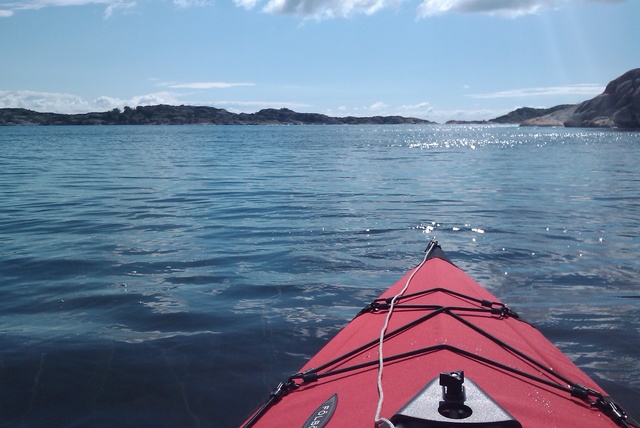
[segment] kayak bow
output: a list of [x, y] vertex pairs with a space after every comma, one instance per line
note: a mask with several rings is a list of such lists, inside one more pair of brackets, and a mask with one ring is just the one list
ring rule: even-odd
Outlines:
[[594, 382], [538, 331], [449, 261], [434, 239], [429, 245], [423, 262], [363, 309], [297, 373], [274, 389], [268, 401], [245, 423], [244, 427], [370, 427], [373, 422], [382, 427], [426, 428], [437, 427], [616, 427], [639, 427], [636, 423]]

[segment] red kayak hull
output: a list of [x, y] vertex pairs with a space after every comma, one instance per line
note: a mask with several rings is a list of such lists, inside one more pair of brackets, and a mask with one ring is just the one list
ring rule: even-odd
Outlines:
[[[601, 388], [572, 362], [534, 327], [497, 305], [493, 313], [480, 303], [443, 290], [451, 291], [483, 301], [500, 303], [498, 299], [454, 265], [442, 258], [434, 257], [408, 273], [384, 293], [380, 298], [391, 298], [400, 292], [411, 278], [404, 296], [427, 290], [435, 291], [401, 299], [391, 315], [387, 333], [392, 332], [418, 320], [422, 321], [386, 339], [383, 344], [384, 357], [401, 356], [385, 362], [382, 380], [384, 395], [381, 416], [390, 419], [430, 382], [441, 373], [460, 370], [524, 427], [614, 427], [618, 425], [602, 411], [585, 400], [552, 385], [568, 386], [564, 381], [540, 368], [538, 363], [576, 384], [601, 392]], [[383, 307], [359, 314], [306, 364], [300, 372], [319, 370], [320, 378], [294, 379], [295, 387], [271, 402], [256, 421], [250, 423], [257, 427], [303, 427], [333, 397], [327, 427], [373, 427], [379, 397], [377, 386], [378, 370], [378, 344], [370, 345], [379, 337], [389, 310]], [[414, 306], [431, 305], [435, 308], [478, 308], [480, 312], [425, 310]], [[327, 367], [336, 357], [345, 355], [362, 346], [361, 350]], [[360, 366], [340, 373], [341, 369]], [[325, 372], [335, 373], [323, 378]], [[482, 332], [490, 332], [490, 337], [485, 336]]]

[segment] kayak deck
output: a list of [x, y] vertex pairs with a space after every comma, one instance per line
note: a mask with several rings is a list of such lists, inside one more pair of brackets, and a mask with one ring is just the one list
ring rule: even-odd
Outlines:
[[[422, 264], [408, 273], [363, 310], [295, 374], [276, 388], [267, 402], [244, 426], [283, 426], [324, 427], [371, 426], [378, 412], [384, 420], [406, 423], [401, 413], [408, 403], [443, 373], [462, 371], [467, 383], [485, 394], [510, 419], [501, 425], [495, 421], [475, 422], [490, 411], [459, 404], [468, 409], [451, 419], [428, 416], [446, 401], [422, 398], [426, 416], [411, 420], [415, 427], [458, 426], [534, 426], [556, 427], [577, 426], [600, 427], [634, 426], [621, 409], [606, 397], [595, 383], [539, 332], [448, 260], [434, 240]], [[382, 348], [379, 338], [387, 321]], [[380, 350], [382, 350], [383, 369], [380, 375]], [[379, 375], [383, 393], [382, 401], [378, 387]], [[468, 386], [469, 395], [475, 390]]]

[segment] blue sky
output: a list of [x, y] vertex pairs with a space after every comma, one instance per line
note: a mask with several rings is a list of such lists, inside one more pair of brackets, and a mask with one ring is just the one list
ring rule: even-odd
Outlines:
[[251, 112], [270, 107], [340, 116], [403, 115], [443, 122], [450, 119], [489, 119], [523, 106], [544, 107], [587, 100], [601, 92], [609, 81], [640, 65], [640, 0], [0, 0], [0, 107], [19, 107], [63, 113], [111, 110], [117, 107], [158, 104], [208, 105], [233, 111]]

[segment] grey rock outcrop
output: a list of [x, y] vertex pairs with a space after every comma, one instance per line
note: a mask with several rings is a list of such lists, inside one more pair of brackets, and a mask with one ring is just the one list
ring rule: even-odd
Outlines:
[[554, 126], [577, 127], [640, 128], [640, 67], [629, 71], [609, 83], [606, 87], [604, 92], [592, 99], [571, 107], [557, 111], [547, 115], [530, 119], [523, 122], [521, 126]]

